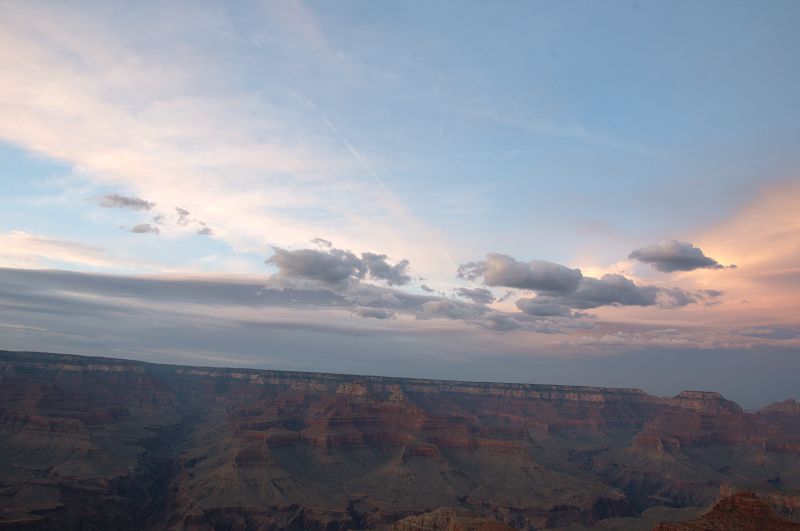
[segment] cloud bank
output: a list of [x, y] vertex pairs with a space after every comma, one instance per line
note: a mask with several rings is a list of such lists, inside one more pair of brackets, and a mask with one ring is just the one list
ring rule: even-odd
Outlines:
[[[538, 260], [523, 262], [505, 254], [489, 253], [485, 260], [462, 264], [458, 269], [458, 277], [468, 280], [481, 280], [486, 286], [515, 288], [533, 292], [536, 297], [522, 297], [516, 301], [516, 307], [525, 314], [536, 317], [585, 317], [585, 313], [581, 311], [608, 306], [627, 306], [675, 308], [702, 302], [708, 303], [723, 294], [713, 290], [699, 290], [689, 291], [676, 287], [666, 288], [649, 285], [640, 285], [620, 274], [606, 274], [599, 278], [584, 276], [580, 270], [548, 261]], [[462, 289], [456, 292], [462, 295], [471, 291]]]

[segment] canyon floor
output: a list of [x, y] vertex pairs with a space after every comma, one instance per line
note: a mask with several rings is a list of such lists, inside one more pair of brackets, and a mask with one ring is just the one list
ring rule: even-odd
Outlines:
[[[413, 529], [649, 529], [666, 522], [701, 522], [717, 515], [712, 507], [722, 494], [751, 492], [777, 521], [800, 522], [800, 405], [789, 399], [750, 413], [714, 392], [687, 391], [670, 398], [652, 396], [638, 389], [471, 382], [166, 365], [73, 355], [0, 351], [0, 529], [85, 530]], [[741, 493], [737, 503], [717, 507], [755, 507]], [[702, 527], [661, 527], [665, 529], [706, 529]]]

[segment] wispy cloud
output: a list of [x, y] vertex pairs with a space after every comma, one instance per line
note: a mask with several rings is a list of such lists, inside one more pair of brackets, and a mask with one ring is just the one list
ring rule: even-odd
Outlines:
[[34, 234], [22, 231], [12, 231], [0, 234], [0, 267], [51, 267], [61, 264], [71, 264], [76, 266], [107, 267], [114, 264], [114, 260], [102, 249], [77, 242]]
[[[445, 248], [432, 229], [426, 228], [381, 185], [381, 193], [374, 193], [378, 174], [326, 116], [308, 112], [306, 102], [283, 86], [271, 101], [222, 83], [203, 89], [230, 66], [223, 57], [200, 56], [192, 47], [199, 35], [212, 39], [227, 36], [226, 17], [215, 18], [211, 7], [199, 8], [180, 25], [185, 46], [170, 46], [176, 37], [157, 26], [151, 35], [158, 48], [135, 46], [137, 34], [106, 11], [42, 7], [32, 4], [4, 4], [0, 9], [0, 47], [17, 51], [0, 58], [0, 73], [5, 81], [0, 88], [0, 139], [69, 163], [83, 176], [101, 186], [118, 185], [138, 196], [108, 195], [100, 204], [139, 209], [149, 207], [156, 215], [170, 216], [176, 204], [214, 228], [203, 234], [223, 241], [239, 251], [258, 251], [270, 244], [298, 245], [319, 234], [324, 225], [325, 236], [355, 249], [381, 248], [393, 255], [408, 255], [421, 265], [444, 274], [437, 256], [433, 259], [429, 250]], [[303, 6], [297, 3], [288, 15], [304, 37], [326, 47]], [[201, 229], [180, 225], [159, 227], [164, 236], [195, 233]], [[327, 137], [330, 131], [347, 147], [347, 157]], [[182, 15], [165, 10], [164, 17]]]

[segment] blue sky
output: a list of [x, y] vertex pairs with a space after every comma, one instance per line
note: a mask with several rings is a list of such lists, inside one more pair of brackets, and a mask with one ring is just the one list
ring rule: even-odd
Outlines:
[[[270, 323], [335, 321], [354, 335], [379, 324], [392, 334], [404, 329], [423, 345], [432, 325], [444, 339], [467, 329], [485, 343], [524, 356], [611, 355], [650, 348], [724, 349], [798, 348], [797, 277], [798, 221], [793, 206], [800, 184], [800, 72], [798, 68], [800, 7], [796, 2], [509, 2], [490, 8], [478, 2], [395, 2], [79, 3], [2, 1], [0, 9], [0, 203], [0, 266], [17, 269], [56, 269], [124, 277], [257, 279], [273, 289], [326, 290], [351, 302], [323, 308], [259, 308], [257, 318]], [[580, 269], [587, 279], [619, 274], [659, 299], [578, 300], [579, 291], [548, 300], [570, 315], [527, 315], [518, 300], [556, 296], [539, 285], [456, 276], [458, 265], [478, 261], [485, 269], [501, 264], [488, 253], [508, 254], [535, 276], [542, 260]], [[628, 257], [633, 250], [674, 240], [691, 246], [657, 248], [688, 252], [694, 247], [724, 267], [666, 271]], [[8, 302], [0, 318], [14, 334], [9, 347], [60, 350], [49, 324]], [[323, 285], [300, 257], [354, 268], [344, 284]], [[370, 268], [363, 253], [385, 254], [386, 267], [403, 266], [408, 282]], [[411, 295], [444, 297], [427, 308], [396, 302], [396, 289]], [[147, 209], [104, 206], [102, 198], [111, 195], [151, 202]], [[463, 298], [458, 289], [489, 289], [494, 300], [487, 305]], [[279, 249], [321, 253], [265, 263]], [[229, 300], [204, 312], [230, 316], [242, 309]], [[352, 294], [366, 285], [385, 291], [368, 303]], [[342, 370], [392, 371], [383, 359], [365, 367], [342, 364]], [[117, 336], [77, 345], [72, 350], [110, 348]], [[50, 293], [77, 293], [67, 282]], [[85, 323], [87, 336], [98, 337], [97, 324]], [[677, 303], [676, 288], [696, 301]], [[345, 333], [339, 337], [343, 350], [355, 344]], [[448, 301], [484, 306], [453, 309]], [[333, 242], [331, 246], [310, 243], [315, 237]], [[416, 361], [418, 375], [427, 371], [424, 361]], [[94, 290], [79, 297], [109, 297]], [[133, 345], [126, 355], [142, 355]]]

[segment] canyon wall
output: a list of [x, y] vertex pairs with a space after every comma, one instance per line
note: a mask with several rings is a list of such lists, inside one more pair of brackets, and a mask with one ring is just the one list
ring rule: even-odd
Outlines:
[[751, 414], [714, 392], [687, 391], [671, 398], [655, 397], [636, 389], [469, 382], [257, 370], [186, 367], [67, 355], [0, 351], [0, 529], [178, 529], [406, 529], [432, 518], [482, 529], [520, 528], [535, 529], [594, 523], [606, 518], [635, 517], [649, 507], [709, 506], [725, 486], [750, 489], [769, 501], [782, 517], [797, 519], [800, 496], [800, 407], [790, 400]]

